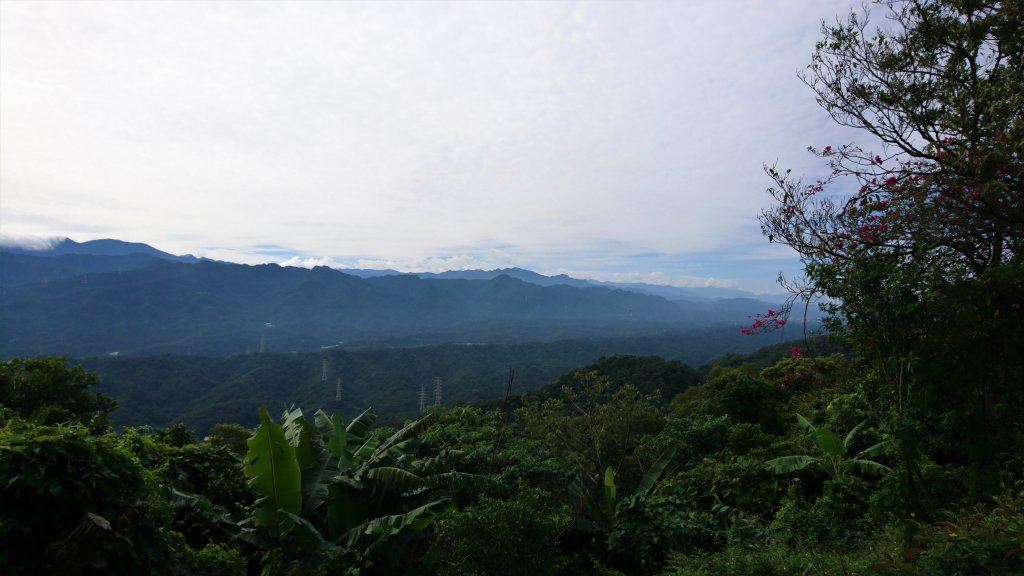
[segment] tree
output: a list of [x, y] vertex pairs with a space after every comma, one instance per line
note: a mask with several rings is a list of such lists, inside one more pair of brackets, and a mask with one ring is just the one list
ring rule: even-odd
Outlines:
[[[875, 399], [887, 407], [899, 452], [908, 466], [907, 482], [914, 483], [914, 461], [925, 455], [968, 467], [974, 496], [991, 492], [999, 477], [992, 470], [1022, 448], [1015, 430], [1024, 415], [1022, 339], [1019, 328], [1024, 319], [1024, 209], [1021, 204], [1024, 175], [1024, 5], [1018, 0], [892, 0], [878, 3], [892, 26], [873, 29], [867, 9], [823, 28], [824, 36], [802, 78], [837, 123], [863, 130], [877, 141], [877, 151], [854, 144], [809, 149], [829, 165], [829, 176], [810, 184], [774, 167], [766, 168], [775, 185], [768, 190], [775, 202], [759, 218], [766, 237], [793, 247], [802, 258], [807, 284], [793, 287], [796, 298], [824, 295], [831, 315], [830, 327], [844, 334], [867, 365]], [[927, 427], [945, 434], [921, 434]]]
[[98, 376], [78, 366], [68, 366], [65, 357], [41, 357], [30, 359], [13, 359], [0, 362], [0, 425], [9, 416], [17, 416], [41, 425], [75, 422], [81, 422], [96, 430], [108, 428], [107, 416], [116, 406], [114, 400], [102, 394], [96, 394], [92, 390], [98, 383]]

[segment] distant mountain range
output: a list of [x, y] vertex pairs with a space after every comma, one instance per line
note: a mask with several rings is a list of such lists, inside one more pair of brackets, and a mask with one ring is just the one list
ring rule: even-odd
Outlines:
[[0, 245], [0, 251], [9, 253], [36, 256], [56, 256], [77, 255], [100, 256], [132, 256], [143, 255], [166, 260], [190, 263], [194, 263], [201, 260], [192, 255], [178, 256], [159, 250], [143, 243], [128, 242], [112, 239], [101, 239], [79, 243], [67, 238], [63, 238], [54, 244], [42, 249], [31, 248], [15, 245]]
[[609, 285], [562, 276], [546, 276], [520, 269], [375, 276], [325, 268], [304, 269], [268, 265], [250, 266], [169, 254], [144, 244], [105, 240], [79, 243], [67, 240], [41, 251], [0, 246], [0, 357], [65, 353], [73, 356], [178, 354], [229, 355], [262, 350], [292, 351], [373, 346], [413, 346], [451, 342], [515, 342], [649, 335], [717, 325], [742, 326], [749, 315], [779, 304], [750, 298], [709, 298], [664, 287]]
[[[422, 278], [437, 279], [456, 279], [489, 280], [504, 275], [526, 282], [543, 286], [565, 285], [576, 287], [593, 287], [602, 286], [660, 296], [671, 300], [735, 298], [775, 299], [779, 295], [759, 294], [735, 289], [715, 287], [680, 287], [639, 283], [620, 283], [574, 278], [564, 274], [548, 276], [520, 268], [505, 268], [492, 270], [472, 270], [450, 271], [439, 273], [408, 273]], [[342, 269], [343, 272], [365, 278], [386, 275], [396, 275], [404, 273], [392, 270]]]

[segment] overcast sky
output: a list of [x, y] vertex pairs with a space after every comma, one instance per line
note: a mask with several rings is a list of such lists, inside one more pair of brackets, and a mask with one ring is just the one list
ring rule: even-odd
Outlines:
[[338, 266], [430, 270], [516, 266], [583, 277], [772, 290], [777, 273], [799, 269], [790, 252], [761, 238], [756, 216], [768, 202], [762, 164], [777, 162], [814, 178], [826, 169], [804, 149], [852, 139], [830, 123], [796, 73], [808, 64], [823, 21], [848, 11], [849, 1], [799, 0], [679, 0], [672, 2], [104, 2], [36, 2], [0, 1], [0, 231], [7, 239], [31, 237], [110, 238], [149, 243], [160, 249], [239, 262], [320, 262]]

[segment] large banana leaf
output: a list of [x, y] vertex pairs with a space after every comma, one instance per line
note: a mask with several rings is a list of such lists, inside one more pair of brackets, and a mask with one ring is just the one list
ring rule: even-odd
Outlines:
[[327, 436], [327, 446], [330, 454], [338, 459], [339, 468], [350, 465], [352, 461], [352, 456], [349, 451], [348, 446], [348, 441], [349, 435], [348, 430], [344, 427], [341, 418], [336, 415], [332, 415], [329, 421], [331, 425], [331, 431], [329, 436]]
[[326, 510], [329, 537], [331, 541], [336, 541], [342, 536], [365, 521], [369, 503], [368, 494], [364, 491], [340, 482], [333, 482], [328, 487], [329, 496], [327, 501]]
[[880, 474], [891, 471], [890, 468], [880, 463], [868, 460], [858, 459], [854, 459], [849, 463], [860, 472], [876, 474]]
[[424, 485], [424, 480], [420, 477], [413, 473], [399, 468], [385, 466], [372, 469], [367, 473], [367, 477], [374, 482], [376, 488], [386, 493], [403, 493], [413, 489], [418, 488]]
[[431, 416], [430, 414], [408, 424], [381, 443], [375, 450], [373, 456], [378, 458], [394, 448], [399, 448], [403, 447], [405, 442], [414, 437], [424, 430], [430, 424]]
[[777, 458], [764, 463], [765, 467], [772, 472], [776, 474], [785, 474], [801, 470], [805, 468], [810, 464], [818, 461], [818, 458], [806, 455], [794, 455]]
[[262, 497], [257, 501], [254, 518], [256, 524], [263, 527], [275, 538], [280, 538], [282, 531], [282, 526], [279, 520], [278, 509], [293, 514], [298, 514], [301, 510], [302, 499], [301, 492], [301, 474], [294, 448], [288, 443], [283, 428], [272, 421], [266, 409], [261, 407], [260, 412], [261, 423], [251, 438], [247, 441], [249, 449], [245, 459], [244, 470], [256, 492]]
[[817, 428], [813, 437], [816, 444], [827, 457], [834, 459], [842, 459], [845, 455], [846, 449], [843, 440], [830, 430], [826, 428]]
[[351, 459], [351, 463], [354, 467], [372, 460], [373, 455], [375, 454], [380, 443], [380, 439], [376, 436], [373, 436], [368, 439], [352, 453]]
[[676, 448], [670, 448], [663, 453], [647, 472], [634, 493], [638, 495], [643, 495], [650, 491], [654, 484], [674, 457], [676, 453]]
[[483, 490], [488, 485], [488, 481], [487, 477], [476, 474], [454, 471], [430, 475], [423, 478], [425, 488], [443, 488], [451, 490]]
[[605, 471], [603, 483], [603, 492], [609, 516], [613, 513], [617, 502], [617, 486], [615, 480], [615, 472], [612, 466], [608, 466]]
[[377, 418], [374, 412], [368, 408], [350, 422], [346, 428], [348, 435], [350, 444], [348, 448], [351, 452], [354, 446], [364, 442], [372, 427]]
[[427, 504], [403, 514], [391, 515], [373, 519], [351, 529], [345, 536], [343, 541], [346, 546], [357, 549], [363, 548], [365, 555], [371, 555], [385, 546], [391, 538], [403, 532], [417, 532], [421, 531], [431, 524], [451, 503], [447, 500], [438, 500]]

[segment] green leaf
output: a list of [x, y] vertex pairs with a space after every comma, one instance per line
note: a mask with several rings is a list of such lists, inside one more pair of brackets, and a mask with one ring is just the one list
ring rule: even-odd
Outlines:
[[852, 466], [858, 470], [865, 473], [881, 474], [890, 471], [890, 468], [877, 462], [859, 459], [855, 459], [851, 461]]
[[664, 452], [648, 471], [643, 478], [635, 492], [638, 495], [643, 495], [650, 491], [654, 484], [674, 457], [676, 453], [676, 448], [670, 448]]
[[776, 474], [784, 474], [802, 470], [810, 464], [818, 461], [818, 458], [805, 455], [794, 455], [777, 458], [764, 463], [765, 467], [770, 471]]
[[425, 485], [423, 479], [415, 474], [399, 468], [391, 467], [379, 467], [370, 470], [366, 476], [376, 484], [375, 488], [385, 492], [402, 493]]
[[245, 459], [244, 472], [251, 480], [251, 485], [262, 498], [257, 503], [254, 513], [254, 522], [264, 528], [275, 538], [280, 538], [282, 527], [278, 518], [278, 509], [297, 515], [300, 511], [302, 502], [301, 489], [301, 474], [294, 448], [288, 443], [282, 427], [274, 423], [270, 418], [266, 408], [260, 407], [261, 423], [254, 434], [247, 442], [249, 449]]
[[814, 438], [817, 445], [826, 455], [832, 458], [841, 458], [845, 453], [845, 446], [843, 442], [837, 435], [827, 428], [817, 428]]
[[360, 525], [365, 521], [369, 503], [369, 499], [367, 493], [352, 486], [339, 482], [334, 482], [328, 486], [329, 497], [327, 501], [326, 512], [330, 540], [336, 542], [355, 527]]
[[888, 453], [892, 446], [891, 442], [889, 440], [885, 440], [866, 449], [859, 454], [858, 457], [864, 456], [872, 458]]
[[374, 436], [365, 441], [352, 455], [351, 462], [356, 465], [368, 461], [375, 452], [381, 440], [378, 437]]
[[341, 419], [336, 415], [332, 415], [329, 420], [331, 433], [327, 438], [327, 446], [331, 455], [339, 459], [339, 467], [349, 465], [352, 459], [348, 451], [348, 439], [349, 435], [348, 430], [344, 427]]
[[427, 504], [403, 514], [398, 514], [376, 518], [354, 528], [347, 533], [344, 540], [346, 545], [353, 548], [357, 547], [361, 540], [365, 540], [364, 536], [377, 535], [382, 536], [372, 544], [373, 548], [379, 548], [393, 537], [403, 532], [416, 532], [421, 531], [431, 524], [451, 503], [447, 500], [438, 500]]
[[300, 418], [292, 424], [293, 433], [293, 437], [289, 439], [289, 443], [295, 448], [297, 460], [303, 470], [314, 467], [319, 462], [319, 453], [324, 449], [319, 444], [316, 433], [312, 426], [304, 419]]
[[867, 424], [867, 421], [865, 420], [856, 425], [856, 426], [847, 433], [843, 440], [844, 452], [849, 449], [851, 443], [853, 439], [857, 432]]
[[810, 422], [800, 414], [795, 414], [799, 425], [805, 429], [808, 433], [812, 434], [816, 434], [817, 428]]
[[610, 465], [605, 470], [603, 483], [605, 500], [608, 506], [609, 517], [614, 511], [615, 505], [617, 501], [617, 487], [615, 481], [615, 474], [614, 470]]
[[374, 457], [379, 457], [393, 448], [400, 448], [403, 443], [422, 432], [429, 424], [432, 416], [428, 415], [405, 426], [379, 445], [374, 452]]
[[354, 444], [362, 443], [371, 429], [376, 420], [376, 416], [372, 409], [367, 409], [351, 421], [346, 428], [350, 441]]
[[325, 544], [323, 537], [314, 525], [307, 520], [295, 514], [283, 511], [278, 511], [279, 523], [282, 527], [282, 535], [297, 543], [302, 550], [313, 551]]

